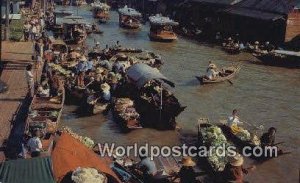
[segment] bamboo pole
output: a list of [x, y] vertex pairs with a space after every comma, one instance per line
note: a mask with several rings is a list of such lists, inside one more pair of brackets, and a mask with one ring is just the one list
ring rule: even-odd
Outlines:
[[5, 40], [8, 41], [9, 39], [9, 10], [10, 0], [6, 0], [6, 15], [5, 19], [6, 17], [5, 30]]

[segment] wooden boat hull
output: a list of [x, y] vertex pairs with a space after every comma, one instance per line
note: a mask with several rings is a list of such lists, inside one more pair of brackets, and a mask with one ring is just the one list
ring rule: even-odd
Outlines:
[[232, 55], [237, 54], [241, 53], [241, 50], [238, 48], [226, 47], [221, 48], [226, 52], [230, 54], [234, 54]]
[[235, 77], [239, 72], [241, 67], [239, 66], [236, 66], [232, 67], [223, 68], [225, 71], [228, 70], [232, 71], [232, 73], [224, 77], [219, 77], [213, 80], [209, 80], [204, 78], [204, 76], [196, 76], [196, 77], [202, 85], [203, 84], [211, 84], [223, 82], [231, 79]]
[[137, 29], [141, 28], [141, 24], [139, 23], [135, 23], [129, 24], [122, 22], [121, 24], [120, 22], [120, 27], [127, 29]]
[[271, 54], [253, 54], [254, 56], [260, 60], [263, 64], [268, 65], [274, 66], [287, 67], [294, 67], [299, 68], [300, 66], [300, 57], [292, 56], [278, 56]]
[[133, 119], [135, 120], [126, 120], [119, 115], [117, 111], [114, 110], [113, 112], [113, 116], [115, 120], [119, 125], [122, 130], [123, 131], [125, 132], [137, 129], [139, 129], [143, 128], [140, 123], [139, 120]]
[[178, 39], [177, 38], [177, 37], [175, 33], [166, 35], [162, 34], [149, 33], [149, 37], [151, 41], [166, 42], [172, 42]]
[[[54, 104], [56, 103], [49, 102], [51, 98], [47, 99], [39, 98], [35, 95], [31, 103], [30, 108], [32, 110], [37, 111], [36, 115], [33, 116], [29, 115], [28, 116], [26, 121], [25, 134], [30, 134], [34, 128], [40, 128], [45, 135], [47, 134], [51, 134], [55, 133], [58, 128], [58, 127], [62, 113], [63, 108], [65, 100], [65, 91], [62, 87], [61, 91], [60, 102], [59, 104]], [[58, 115], [56, 116], [51, 116], [52, 111], [53, 113], [54, 112]]]

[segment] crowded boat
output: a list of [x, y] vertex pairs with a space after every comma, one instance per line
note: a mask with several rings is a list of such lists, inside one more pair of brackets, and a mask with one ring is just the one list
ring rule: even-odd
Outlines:
[[140, 18], [142, 17], [141, 13], [132, 8], [127, 7], [127, 5], [122, 8], [120, 8], [118, 9], [119, 17], [119, 23], [120, 27], [122, 27], [126, 29], [139, 29], [141, 27]]

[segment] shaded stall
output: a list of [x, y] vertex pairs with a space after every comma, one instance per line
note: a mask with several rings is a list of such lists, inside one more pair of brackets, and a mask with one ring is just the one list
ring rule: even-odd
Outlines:
[[155, 15], [157, 16], [150, 16], [149, 18], [150, 24], [151, 26], [149, 35], [150, 39], [154, 41], [158, 41], [169, 42], [177, 39], [177, 35], [173, 32], [173, 26], [177, 26], [179, 25], [178, 22], [176, 22], [172, 20], [168, 17], [164, 17], [160, 15]]
[[42, 183], [40, 182], [47, 183], [55, 183], [53, 176], [52, 170], [52, 166], [51, 157], [36, 157], [38, 158], [26, 159], [20, 159], [8, 161], [3, 162], [0, 166], [0, 182], [7, 183]]
[[110, 6], [105, 3], [98, 3], [100, 4], [95, 4], [93, 7], [93, 14], [94, 18], [98, 18], [101, 23], [104, 23], [108, 21], [109, 20], [109, 16]]
[[75, 169], [79, 167], [84, 168], [91, 167], [89, 168], [94, 168], [103, 173], [107, 176], [110, 182], [115, 183], [120, 182], [118, 178], [115, 174], [110, 167], [110, 162], [104, 158], [101, 158], [90, 149], [88, 148], [78, 140], [66, 133], [62, 133], [62, 134], [58, 140], [51, 156], [53, 161], [53, 170], [54, 176], [56, 181], [61, 182], [67, 182], [70, 178], [71, 174]]
[[120, 27], [126, 28], [129, 29], [137, 29], [141, 27], [140, 18], [142, 17], [141, 13], [135, 10], [136, 9], [129, 8], [126, 6], [123, 8], [118, 9], [119, 15], [119, 23]]
[[138, 94], [134, 95], [135, 100], [136, 108], [138, 112], [141, 116], [141, 121], [144, 126], [148, 126], [157, 128], [162, 129], [174, 129], [176, 126], [175, 117], [179, 115], [183, 111], [185, 107], [180, 104], [178, 100], [171, 91], [171, 88], [176, 86], [168, 79], [156, 69], [149, 66], [145, 64], [135, 64], [129, 68], [127, 72], [127, 76], [129, 81], [138, 90]]
[[67, 44], [78, 44], [83, 43], [87, 36], [86, 29], [86, 25], [88, 24], [84, 19], [83, 17], [79, 16], [67, 16], [62, 19], [63, 28], [63, 37]]

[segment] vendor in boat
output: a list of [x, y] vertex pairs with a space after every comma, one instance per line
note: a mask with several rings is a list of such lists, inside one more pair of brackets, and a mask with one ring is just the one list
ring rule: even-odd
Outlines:
[[223, 171], [223, 175], [222, 178], [224, 183], [234, 182], [235, 183], [244, 183], [244, 175], [242, 174], [248, 174], [249, 170], [254, 170], [256, 166], [252, 166], [246, 169], [244, 168], [243, 167], [244, 160], [243, 157], [239, 154], [236, 155], [232, 157], [232, 156], [229, 157], [229, 161], [226, 165]]
[[268, 132], [264, 133], [261, 138], [260, 141], [261, 139], [261, 144], [263, 147], [268, 146], [274, 146], [275, 142], [275, 140], [276, 128], [272, 127], [270, 128], [269, 128]]
[[178, 171], [178, 175], [180, 179], [180, 183], [196, 183], [196, 174], [193, 168], [196, 164], [192, 159], [191, 157], [187, 156], [188, 157], [183, 157], [181, 162], [182, 164], [182, 166], [179, 172]]
[[116, 48], [120, 48], [121, 46], [119, 41], [117, 41], [114, 47]]
[[80, 60], [76, 67], [76, 71], [77, 73], [81, 72], [85, 72], [87, 69], [87, 61], [86, 57], [83, 57], [83, 55], [80, 59]]
[[147, 155], [145, 150], [142, 150], [139, 156], [140, 156], [141, 161], [138, 163], [136, 167], [143, 173], [143, 181], [149, 183], [155, 182], [154, 177], [155, 176], [157, 172], [157, 168], [154, 161], [150, 159]]
[[217, 66], [214, 64], [210, 62], [209, 67], [207, 69], [206, 75], [203, 77], [209, 80], [212, 80], [218, 76], [219, 72], [217, 70]]
[[41, 133], [39, 129], [35, 129], [33, 132], [33, 137], [29, 139], [28, 143], [27, 141], [27, 146], [30, 153], [31, 153], [31, 157], [36, 157], [40, 156], [40, 152], [42, 151], [42, 143], [40, 139], [41, 135]]
[[102, 85], [101, 83], [102, 95], [102, 101], [106, 103], [110, 102], [111, 98], [111, 94], [110, 89], [111, 88], [109, 84], [105, 83], [103, 83]]
[[227, 124], [228, 126], [232, 128], [234, 126], [238, 126], [238, 124], [242, 124], [243, 123], [239, 121], [239, 117], [237, 116], [238, 112], [237, 108], [236, 110], [235, 108], [232, 112], [232, 115], [228, 117]]
[[77, 59], [78, 58], [80, 58], [81, 54], [77, 51], [75, 51], [75, 50], [71, 48], [69, 55], [70, 60], [73, 61]]
[[100, 50], [100, 42], [96, 42], [96, 44], [93, 48], [94, 51], [96, 51]]
[[59, 88], [61, 87], [61, 82], [59, 76], [58, 76], [56, 71], [52, 71], [52, 75], [50, 79], [50, 96], [54, 97], [58, 95]]
[[98, 91], [98, 93], [97, 93], [93, 91], [92, 91], [87, 98], [87, 107], [86, 109], [89, 114], [93, 114], [93, 110], [96, 104], [101, 97], [101, 96]]
[[79, 72], [77, 78], [76, 79], [76, 83], [77, 87], [82, 88], [86, 87], [85, 86], [84, 80], [85, 76], [84, 72]]

